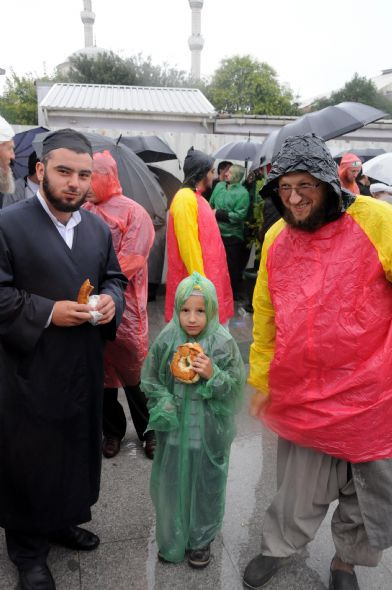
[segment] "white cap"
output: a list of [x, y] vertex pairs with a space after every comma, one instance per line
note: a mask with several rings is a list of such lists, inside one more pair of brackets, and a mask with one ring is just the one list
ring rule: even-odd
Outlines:
[[14, 136], [15, 134], [12, 128], [6, 120], [0, 115], [0, 142], [10, 141]]
[[389, 186], [383, 183], [372, 183], [369, 188], [372, 195], [376, 193], [382, 192], [386, 192], [392, 194], [392, 186]]

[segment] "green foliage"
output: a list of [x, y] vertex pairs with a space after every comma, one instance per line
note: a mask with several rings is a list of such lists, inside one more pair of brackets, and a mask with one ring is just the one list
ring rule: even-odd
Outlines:
[[340, 89], [332, 93], [330, 97], [321, 99], [312, 104], [312, 111], [318, 110], [325, 107], [337, 104], [344, 101], [359, 102], [385, 111], [392, 114], [392, 102], [387, 99], [384, 95], [379, 92], [373, 82], [365, 77], [362, 77], [355, 73], [352, 79], [348, 82]]
[[246, 230], [246, 244], [250, 251], [252, 246], [255, 245], [255, 263], [259, 262], [261, 255], [261, 245], [259, 237], [264, 218], [263, 211], [264, 205], [264, 201], [259, 194], [260, 191], [265, 183], [265, 178], [256, 178], [250, 190], [251, 202], [251, 207], [250, 218], [245, 222]]
[[10, 124], [33, 125], [37, 125], [37, 99], [33, 75], [29, 74], [22, 76], [17, 76], [12, 70], [11, 76], [6, 78], [5, 90], [2, 96], [0, 96], [0, 113]]
[[133, 86], [173, 86], [178, 87], [189, 85], [190, 79], [186, 72], [177, 70], [165, 64], [161, 66], [152, 64], [150, 57], [144, 58], [141, 54], [123, 59], [112, 52], [103, 52], [94, 57], [83, 54], [71, 56], [70, 61], [70, 70], [66, 73], [56, 73], [53, 80], [57, 82], [68, 82], [90, 84], [128, 85]]
[[207, 92], [207, 96], [218, 111], [233, 114], [255, 115], [259, 114], [270, 115], [298, 115], [298, 106], [294, 99], [292, 92], [279, 84], [275, 70], [265, 62], [260, 62], [250, 56], [237, 56], [222, 60], [220, 67], [215, 71]]

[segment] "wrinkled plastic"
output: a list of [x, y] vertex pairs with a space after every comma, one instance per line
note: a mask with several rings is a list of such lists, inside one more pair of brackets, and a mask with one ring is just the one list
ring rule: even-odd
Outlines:
[[129, 198], [117, 193], [119, 184], [115, 162], [109, 152], [94, 154], [94, 165], [92, 179], [93, 190], [96, 196], [103, 199], [98, 203], [86, 203], [83, 207], [99, 216], [109, 225], [112, 235], [114, 248], [122, 271], [130, 281], [125, 291], [125, 310], [114, 341], [106, 344], [104, 357], [105, 379], [105, 387], [119, 387], [139, 384], [141, 367], [148, 350], [148, 327], [147, 308], [148, 280], [147, 261], [154, 239], [155, 232], [150, 216], [142, 206]]
[[172, 316], [176, 289], [181, 280], [196, 271], [210, 279], [216, 288], [219, 306], [219, 320], [223, 324], [234, 315], [234, 304], [225, 251], [217, 222], [214, 213], [209, 204], [199, 192], [195, 192], [188, 188], [182, 188], [176, 195], [171, 205], [168, 221], [167, 236], [167, 254], [168, 266], [166, 284], [165, 319], [169, 321]]
[[[142, 370], [142, 388], [147, 397], [150, 415], [149, 428], [155, 431], [157, 442], [152, 470], [150, 489], [156, 512], [157, 524], [156, 530], [158, 550], [167, 561], [178, 562], [183, 559], [186, 550], [204, 547], [213, 540], [221, 526], [224, 512], [226, 483], [229, 461], [230, 446], [235, 434], [234, 414], [239, 410], [243, 397], [245, 370], [237, 345], [229, 332], [218, 323], [216, 294], [212, 284], [195, 272], [181, 283], [177, 291], [173, 320], [165, 327], [153, 344]], [[183, 384], [174, 379], [170, 370], [170, 363], [178, 345], [194, 340], [183, 331], [179, 323], [179, 311], [196, 284], [200, 286], [205, 297], [208, 324], [204, 330], [196, 339], [213, 362], [213, 376], [208, 381], [202, 378], [196, 384]]]
[[197, 183], [198, 182], [207, 175], [208, 171], [212, 169], [215, 160], [210, 156], [202, 152], [191, 147], [188, 151], [183, 163], [184, 177], [183, 185], [194, 189]]
[[259, 417], [273, 430], [287, 440], [354, 463], [359, 463], [392, 457], [392, 285], [392, 208], [387, 204], [361, 195], [339, 219], [313, 232], [298, 231], [279, 221], [266, 233], [261, 264], [254, 295], [254, 342], [251, 347], [250, 364], [250, 384], [269, 395], [269, 402]]
[[220, 232], [223, 237], [237, 237], [244, 241], [244, 223], [247, 217], [250, 203], [249, 194], [246, 188], [240, 184], [244, 168], [237, 166], [232, 166], [230, 170], [234, 169], [229, 187], [227, 186], [226, 182], [219, 182], [215, 187], [211, 196], [210, 205], [213, 209], [226, 211], [229, 215], [229, 222], [218, 222]]
[[356, 168], [360, 171], [362, 164], [361, 159], [353, 153], [345, 153], [342, 158], [340, 164], [338, 168], [338, 173], [340, 181], [342, 186], [349, 191], [354, 194], [360, 194], [359, 188], [355, 180], [349, 181], [346, 175], [349, 168]]

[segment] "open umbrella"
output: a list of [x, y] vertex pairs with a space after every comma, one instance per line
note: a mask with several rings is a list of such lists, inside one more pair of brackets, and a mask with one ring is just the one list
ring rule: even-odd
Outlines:
[[392, 153], [389, 152], [379, 155], [372, 159], [364, 163], [362, 169], [364, 174], [369, 177], [383, 183], [388, 185], [392, 185]]
[[244, 161], [244, 162], [253, 161], [259, 152], [263, 144], [249, 139], [246, 140], [231, 142], [222, 146], [213, 153], [213, 157], [217, 159]]
[[22, 132], [16, 134], [13, 139], [14, 143], [15, 158], [12, 165], [13, 174], [16, 179], [25, 177], [28, 173], [28, 159], [30, 155], [34, 150], [32, 143], [36, 135], [48, 131], [48, 129], [44, 127], [37, 127], [32, 129]]
[[124, 136], [120, 135], [119, 142], [132, 149], [144, 162], [148, 163], [164, 161], [173, 159], [177, 159], [177, 155], [173, 151], [167, 143], [157, 136]]
[[339, 164], [343, 155], [348, 152], [353, 153], [360, 158], [363, 163], [373, 158], [378, 155], [382, 154], [387, 152], [382, 148], [352, 148], [354, 149], [345, 150], [340, 152], [334, 156], [334, 160]]
[[177, 191], [181, 188], [182, 184], [180, 180], [176, 176], [164, 169], [154, 166], [148, 165], [149, 170], [153, 173], [166, 196], [167, 200], [167, 205], [169, 209], [172, 200]]
[[[309, 133], [313, 133], [321, 137], [326, 141], [340, 136], [349, 133], [381, 118], [390, 116], [386, 113], [373, 107], [357, 102], [343, 102], [336, 105], [326, 107], [318, 111], [306, 114], [294, 121], [285, 125], [275, 132], [272, 139], [267, 138], [264, 142], [258, 154], [256, 153], [257, 163], [265, 164], [272, 161], [279, 151], [284, 141], [287, 137]], [[272, 158], [270, 155], [272, 150]]]
[[[107, 150], [111, 153], [117, 164], [119, 179], [125, 195], [131, 198], [143, 206], [149, 214], [155, 226], [165, 225], [166, 221], [166, 198], [156, 179], [147, 166], [132, 150], [125, 145], [117, 142], [118, 140], [105, 136], [89, 133], [84, 133], [91, 143], [93, 152], [100, 152]], [[39, 157], [42, 152], [42, 141], [47, 134], [40, 134], [34, 139], [33, 144]]]

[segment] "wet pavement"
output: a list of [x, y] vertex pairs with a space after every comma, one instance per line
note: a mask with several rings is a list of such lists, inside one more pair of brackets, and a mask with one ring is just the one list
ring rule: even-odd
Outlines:
[[[120, 455], [111, 460], [103, 459], [102, 487], [99, 502], [93, 509], [93, 521], [86, 526], [101, 536], [101, 546], [92, 553], [78, 553], [55, 547], [50, 552], [49, 563], [59, 590], [238, 590], [242, 589], [241, 576], [248, 561], [259, 552], [261, 526], [265, 511], [274, 493], [276, 484], [275, 475], [276, 437], [261, 426], [259, 422], [249, 416], [245, 406], [238, 416], [236, 438], [232, 446], [227, 492], [226, 512], [222, 531], [212, 545], [212, 561], [205, 570], [197, 571], [190, 569], [186, 562], [176, 565], [158, 563], [154, 526], [154, 513], [148, 490], [151, 462], [146, 458], [130, 422]], [[329, 526], [333, 505], [315, 539], [308, 547], [305, 553], [292, 559], [265, 588], [269, 590], [324, 590], [328, 589], [329, 565], [334, 552]], [[376, 568], [356, 568], [361, 590], [392, 590], [392, 549], [385, 551], [381, 564]], [[230, 329], [239, 344], [243, 358], [247, 363], [253, 317], [237, 307], [237, 313], [230, 323]], [[17, 588], [16, 570], [7, 559], [3, 532], [0, 536], [0, 590], [12, 590]], [[163, 297], [158, 297], [156, 302], [149, 304], [150, 334], [152, 340], [163, 326]]]

